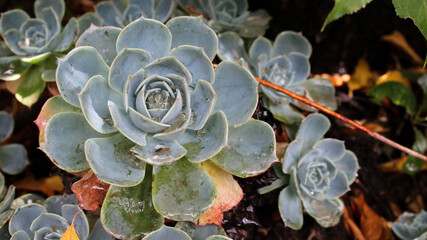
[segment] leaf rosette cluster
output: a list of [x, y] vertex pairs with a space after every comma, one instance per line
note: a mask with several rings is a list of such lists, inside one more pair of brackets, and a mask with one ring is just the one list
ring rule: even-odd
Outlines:
[[356, 157], [353, 152], [346, 150], [343, 142], [335, 139], [323, 138], [323, 136], [330, 127], [330, 122], [326, 117], [320, 114], [311, 114], [303, 121], [295, 139], [288, 147], [282, 160], [283, 166], [283, 173], [290, 174], [289, 185], [282, 190], [279, 196], [279, 208], [282, 218], [286, 225], [294, 229], [300, 229], [303, 224], [303, 213], [302, 206], [322, 227], [329, 227], [337, 224], [343, 212], [343, 202], [338, 198], [350, 190], [349, 185], [355, 180], [357, 171], [359, 167]]
[[10, 51], [2, 51], [0, 55], [0, 79], [8, 81], [20, 80], [16, 95], [17, 99], [28, 106], [34, 103], [44, 89], [45, 83], [41, 80], [50, 81], [54, 81], [54, 73], [56, 66], [56, 58], [58, 54], [67, 51], [72, 44], [77, 34], [78, 28], [78, 24], [76, 18], [71, 18], [65, 27], [62, 29], [61, 23], [65, 10], [65, 5], [63, 0], [38, 0], [34, 2], [34, 10], [36, 18], [31, 18], [27, 13], [22, 10], [18, 9], [11, 10], [3, 13], [0, 19], [0, 33], [3, 38], [5, 43]]
[[113, 238], [105, 232], [99, 220], [96, 223], [92, 230], [90, 232], [88, 218], [81, 208], [77, 206], [78, 202], [77, 198], [73, 195], [65, 195], [61, 196], [57, 195], [48, 198], [41, 204], [32, 202], [21, 206], [15, 210], [13, 215], [9, 223], [9, 233], [11, 236], [11, 240], [49, 239], [61, 239], [69, 227], [73, 225], [78, 238], [82, 240], [97, 240], [99, 239], [112, 240]]
[[[190, 7], [207, 18], [208, 24], [215, 32], [220, 33], [228, 31], [233, 31], [243, 37], [250, 38], [256, 37], [264, 34], [268, 27], [268, 24], [271, 18], [265, 10], [261, 9], [254, 12], [248, 11], [248, 5], [247, 0], [209, 0], [205, 1], [197, 0], [178, 0], [179, 4], [186, 10]], [[191, 13], [195, 12], [189, 11]]]
[[[230, 32], [220, 34], [219, 39], [219, 49], [218, 54], [221, 59], [230, 61], [239, 62], [251, 71], [253, 75], [310, 99], [331, 109], [336, 109], [335, 90], [331, 82], [326, 79], [317, 78], [307, 79], [310, 73], [310, 65], [309, 60], [312, 50], [310, 43], [302, 34], [291, 31], [284, 31], [277, 36], [274, 43], [262, 36], [255, 39], [247, 52], [244, 41], [236, 33]], [[264, 96], [263, 100], [267, 108], [273, 113], [274, 117], [286, 123], [291, 124], [302, 121], [304, 117], [296, 107], [300, 108], [307, 111], [313, 111], [314, 109], [295, 100], [282, 93], [265, 86], [261, 84], [260, 91]]]
[[427, 212], [421, 209], [421, 212], [417, 214], [406, 212], [399, 216], [398, 221], [391, 223], [392, 230], [399, 238], [403, 240], [407, 240], [414, 239], [423, 240], [427, 239]]
[[[105, 228], [116, 237], [130, 239], [139, 237], [161, 227], [165, 217], [177, 220], [196, 221], [200, 215], [210, 207], [215, 199], [216, 191], [211, 178], [198, 164], [209, 159], [228, 172], [241, 177], [253, 176], [265, 171], [275, 159], [274, 133], [268, 124], [250, 118], [255, 109], [257, 101], [257, 84], [249, 72], [234, 62], [222, 62], [214, 69], [211, 62], [217, 52], [218, 40], [216, 34], [204, 24], [200, 17], [179, 17], [171, 20], [165, 25], [156, 20], [141, 18], [121, 29], [114, 27], [92, 27], [82, 34], [73, 50], [59, 61], [57, 72], [57, 85], [62, 97], [55, 97], [46, 102], [36, 122], [40, 129], [40, 146], [58, 167], [70, 172], [79, 172], [91, 168], [101, 181], [111, 184], [102, 209], [102, 220]], [[123, 226], [123, 221], [133, 222], [127, 226]], [[139, 221], [145, 221], [141, 227]]]
[[100, 3], [95, 6], [95, 11], [98, 16], [102, 19], [104, 26], [108, 26], [123, 27], [127, 25], [131, 22], [143, 16], [147, 18], [155, 19], [161, 22], [165, 22], [171, 16], [172, 12], [175, 7], [175, 0], [113, 0], [111, 1], [105, 1]]

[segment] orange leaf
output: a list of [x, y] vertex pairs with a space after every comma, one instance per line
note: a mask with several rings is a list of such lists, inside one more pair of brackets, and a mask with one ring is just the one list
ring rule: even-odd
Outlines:
[[82, 213], [83, 212], [78, 212], [74, 215], [71, 226], [69, 227], [63, 235], [60, 240], [80, 240], [76, 233], [74, 225], [74, 222], [77, 215]]
[[231, 174], [225, 171], [210, 161], [206, 161], [200, 164], [200, 165], [212, 178], [217, 190], [217, 195], [212, 207], [200, 216], [199, 221], [199, 225], [213, 224], [220, 225], [223, 218], [223, 212], [227, 211], [237, 205], [243, 197], [243, 192], [238, 183], [234, 179]]
[[404, 77], [403, 76], [401, 72], [397, 70], [392, 70], [394, 71], [389, 71], [379, 77], [376, 82], [376, 85], [378, 85], [385, 82], [391, 81], [395, 81], [400, 82], [410, 87], [410, 83], [408, 79]]
[[[379, 165], [379, 169], [384, 172], [402, 172], [403, 167], [407, 160], [408, 156], [404, 156], [404, 157], [398, 159], [394, 159], [391, 161], [383, 163]], [[421, 170], [427, 170], [427, 162], [424, 162], [421, 168]]]
[[22, 190], [33, 191], [39, 191], [44, 193], [49, 196], [53, 196], [56, 192], [60, 192], [63, 190], [64, 186], [63, 186], [61, 178], [58, 176], [53, 176], [51, 177], [38, 179], [36, 180], [34, 176], [31, 172], [27, 171], [25, 174], [25, 178], [24, 178], [17, 182], [13, 183], [15, 185], [16, 189]]
[[374, 76], [370, 69], [370, 67], [368, 63], [365, 58], [360, 58], [353, 74], [352, 73], [350, 81], [347, 83], [349, 90], [349, 95], [351, 98], [353, 94], [352, 94], [354, 90], [357, 90], [363, 88], [370, 88], [373, 86], [374, 80]]
[[103, 202], [109, 187], [109, 184], [103, 182], [99, 180], [92, 170], [88, 170], [85, 174], [80, 180], [76, 182], [72, 185], [71, 189], [75, 194], [81, 204], [82, 209], [93, 211], [97, 209]]

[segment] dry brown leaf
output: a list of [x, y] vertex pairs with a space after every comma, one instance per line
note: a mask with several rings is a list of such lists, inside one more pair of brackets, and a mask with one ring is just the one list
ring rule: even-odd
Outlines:
[[211, 208], [201, 215], [198, 223], [201, 225], [212, 224], [221, 225], [223, 217], [223, 212], [227, 211], [237, 205], [243, 197], [243, 192], [238, 183], [234, 180], [233, 176], [229, 173], [225, 171], [210, 161], [206, 161], [200, 164], [200, 165], [212, 178], [217, 190], [217, 195], [215, 200]]
[[93, 211], [97, 209], [103, 202], [109, 187], [109, 184], [103, 182], [99, 180], [95, 174], [90, 170], [79, 180], [72, 185], [71, 189], [75, 194], [79, 201], [83, 209]]
[[363, 88], [371, 88], [374, 84], [374, 74], [370, 71], [370, 67], [368, 63], [364, 57], [362, 57], [358, 62], [354, 72], [351, 76], [350, 80], [347, 84], [349, 89], [349, 96], [352, 97], [353, 95], [353, 91], [356, 90]]
[[414, 61], [416, 63], [420, 65], [424, 65], [424, 60], [420, 57], [408, 43], [406, 39], [399, 31], [395, 30], [392, 34], [383, 36], [382, 39], [383, 40], [391, 43], [398, 47], [408, 54]]
[[49, 196], [52, 196], [56, 194], [54, 193], [62, 192], [64, 188], [61, 178], [58, 176], [46, 177], [48, 178], [35, 179], [34, 175], [30, 172], [28, 170], [25, 174], [25, 178], [24, 178], [17, 182], [13, 183], [18, 190], [35, 191], [39, 191], [44, 193]]
[[352, 239], [359, 240], [364, 240], [366, 239], [360, 229], [357, 225], [349, 215], [348, 208], [346, 207], [344, 208], [343, 217], [343, 222], [348, 234], [349, 234]]
[[60, 240], [80, 240], [77, 234], [74, 226], [74, 222], [77, 215], [83, 213], [81, 212], [77, 212], [74, 216], [70, 227], [69, 227], [63, 235]]
[[[381, 171], [386, 172], [402, 172], [403, 167], [407, 160], [408, 156], [404, 156], [404, 157], [398, 159], [394, 159], [391, 161], [383, 163], [378, 166]], [[427, 162], [424, 162], [421, 168], [421, 170], [427, 170]]]
[[394, 238], [393, 234], [391, 230], [391, 227], [388, 221], [382, 217], [376, 214], [368, 205], [365, 201], [364, 195], [360, 192], [355, 196], [351, 198], [360, 214], [360, 228], [365, 238], [369, 240], [393, 240]]
[[379, 133], [386, 132], [390, 131], [389, 130], [388, 128], [385, 128], [380, 125], [376, 123], [370, 122], [369, 122], [362, 125], [372, 131]]

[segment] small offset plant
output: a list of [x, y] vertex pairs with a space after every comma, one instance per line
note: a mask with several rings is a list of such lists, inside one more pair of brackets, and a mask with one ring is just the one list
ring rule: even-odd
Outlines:
[[178, 222], [174, 228], [173, 227], [163, 226], [159, 229], [151, 233], [142, 239], [145, 240], [162, 240], [166, 239], [183, 240], [232, 240], [227, 237], [223, 229], [215, 225], [196, 226], [194, 223], [188, 222]]
[[207, 20], [209, 25], [215, 32], [220, 33], [231, 31], [235, 32], [241, 36], [247, 38], [251, 38], [263, 35], [268, 28], [268, 24], [271, 18], [269, 14], [265, 10], [261, 9], [254, 12], [248, 11], [248, 5], [247, 0], [209, 0], [205, 1], [199, 0], [178, 0], [179, 4], [184, 11], [194, 14], [202, 14]]
[[[230, 32], [219, 35], [219, 48], [218, 55], [223, 60], [239, 62], [251, 71], [253, 75], [296, 93], [327, 107], [331, 109], [336, 109], [335, 90], [330, 80], [318, 78], [307, 79], [310, 72], [310, 66], [309, 59], [312, 49], [308, 40], [302, 34], [291, 31], [284, 31], [278, 35], [273, 43], [269, 40], [263, 37], [257, 37], [247, 52], [244, 42], [236, 33]], [[263, 100], [267, 108], [273, 113], [274, 117], [283, 122], [290, 124], [299, 123], [304, 117], [300, 111], [295, 107], [308, 111], [313, 111], [314, 109], [300, 102], [270, 88], [260, 85], [260, 91], [264, 97]]]
[[36, 0], [34, 4], [34, 10], [36, 18], [30, 18], [28, 14], [19, 9], [10, 10], [2, 14], [0, 21], [0, 33], [10, 51], [2, 51], [0, 55], [0, 79], [8, 81], [19, 81], [15, 95], [18, 100], [25, 105], [30, 106], [35, 102], [43, 91], [46, 85], [45, 81], [55, 81], [56, 57], [60, 56], [70, 48], [78, 32], [78, 26], [76, 18], [71, 18], [63, 30], [60, 24], [65, 12], [65, 5], [63, 0], [54, 1], [48, 0]]
[[70, 226], [73, 224], [76, 233], [80, 240], [85, 240], [114, 239], [109, 235], [107, 234], [98, 220], [91, 232], [90, 230], [88, 220], [84, 212], [77, 206], [78, 200], [74, 195], [58, 195], [47, 198], [43, 204], [35, 203], [29, 203], [17, 208], [9, 223], [9, 232], [11, 236], [11, 240], [50, 239], [60, 239]]
[[[357, 172], [359, 168], [357, 159], [353, 152], [346, 150], [343, 142], [335, 139], [323, 138], [330, 126], [329, 120], [324, 116], [320, 114], [310, 114], [302, 123], [299, 129], [296, 137], [287, 148], [284, 156], [282, 160], [282, 173], [278, 174], [280, 184], [273, 183], [274, 188], [269, 187], [269, 191], [288, 183], [288, 184], [281, 192], [279, 196], [279, 210], [282, 218], [286, 226], [296, 230], [301, 229], [303, 222], [303, 206], [307, 213], [311, 216], [323, 227], [330, 227], [336, 225], [339, 221], [345, 207], [339, 197], [343, 195], [350, 190], [349, 185], [355, 180]], [[266, 192], [264, 188], [260, 192]]]
[[176, 5], [175, 0], [112, 0], [98, 3], [95, 7], [95, 11], [97, 15], [101, 18], [104, 26], [108, 26], [123, 27], [127, 25], [133, 21], [138, 19], [142, 16], [148, 18], [155, 19], [163, 23], [167, 21], [172, 13]]
[[37, 121], [40, 129], [40, 146], [58, 167], [70, 172], [79, 172], [91, 168], [101, 181], [111, 184], [101, 210], [101, 219], [107, 231], [117, 238], [133, 239], [143, 236], [161, 227], [165, 218], [181, 221], [197, 221], [200, 215], [211, 207], [215, 199], [216, 190], [211, 178], [201, 167], [203, 162], [209, 160], [231, 174], [241, 177], [253, 176], [262, 173], [276, 160], [274, 132], [267, 123], [250, 119], [258, 101], [257, 83], [249, 72], [234, 62], [222, 62], [214, 69], [211, 62], [217, 52], [218, 40], [215, 32], [205, 25], [200, 17], [176, 17], [165, 25], [156, 20], [141, 18], [121, 29], [113, 27], [93, 27], [84, 32], [76, 44], [76, 48], [59, 61], [57, 72], [57, 84], [62, 97], [54, 97], [45, 104]]
[[[4, 144], [0, 145], [0, 167], [1, 171], [7, 174], [14, 175], [21, 173], [25, 168], [28, 165], [27, 152], [25, 148], [22, 144], [12, 143], [10, 144]], [[12, 134], [14, 127], [14, 121], [12, 116], [6, 112], [0, 110], [0, 143], [4, 142]], [[3, 174], [0, 171], [0, 194], [3, 192], [5, 181]]]
[[399, 216], [398, 222], [391, 222], [392, 230], [400, 239], [405, 240], [411, 240], [415, 239], [420, 240], [427, 240], [427, 212], [421, 209], [421, 212], [417, 214], [406, 212]]

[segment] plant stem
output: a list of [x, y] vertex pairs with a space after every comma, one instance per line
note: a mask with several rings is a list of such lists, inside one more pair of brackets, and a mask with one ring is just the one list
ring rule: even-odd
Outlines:
[[283, 88], [265, 80], [255, 77], [256, 80], [261, 84], [283, 93], [306, 104], [311, 106], [323, 112], [341, 120], [362, 131], [368, 134], [372, 137], [387, 144], [404, 152], [408, 153], [408, 154], [421, 159], [427, 162], [427, 157], [417, 152], [399, 144], [377, 133], [372, 131], [361, 125], [333, 111], [323, 106], [308, 99]]

